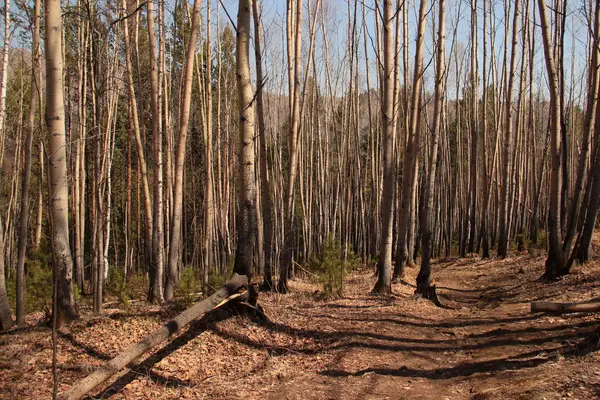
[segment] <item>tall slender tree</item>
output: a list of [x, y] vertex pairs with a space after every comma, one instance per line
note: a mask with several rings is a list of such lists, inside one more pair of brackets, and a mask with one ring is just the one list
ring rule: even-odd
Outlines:
[[262, 15], [259, 9], [259, 0], [253, 0], [252, 5], [254, 25], [254, 44], [257, 82], [256, 107], [258, 119], [258, 131], [260, 151], [260, 202], [262, 207], [263, 239], [263, 249], [258, 249], [264, 251], [264, 280], [263, 285], [265, 289], [269, 290], [273, 288], [272, 274], [273, 272], [273, 229], [272, 202], [269, 175], [268, 172], [266, 134], [263, 95], [263, 89], [266, 84], [262, 64], [262, 38], [263, 34], [262, 21]]
[[383, 6], [383, 65], [384, 91], [381, 104], [382, 124], [384, 131], [383, 166], [383, 190], [381, 199], [382, 227], [378, 264], [378, 279], [373, 291], [380, 294], [391, 294], [392, 251], [393, 241], [392, 231], [393, 227], [394, 191], [395, 187], [394, 126], [394, 70], [393, 13], [392, 0], [385, 0]]
[[237, 18], [236, 69], [239, 115], [239, 128], [238, 197], [239, 206], [238, 219], [238, 236], [234, 268], [233, 272], [242, 275], [250, 276], [252, 274], [253, 254], [256, 237], [256, 211], [255, 204], [256, 198], [255, 175], [255, 143], [254, 98], [251, 83], [249, 58], [250, 25], [251, 9], [251, 0], [240, 0]]
[[[295, 210], [294, 203], [295, 184], [298, 165], [298, 142], [300, 118], [300, 80], [301, 58], [302, 18], [302, 0], [288, 0], [288, 13], [291, 13], [292, 4], [294, 4], [296, 15], [294, 24], [288, 24], [287, 28], [290, 36], [294, 31], [294, 36], [293, 52], [288, 53], [290, 89], [290, 125], [288, 151], [288, 174], [285, 191], [284, 232], [284, 242], [280, 258], [280, 276], [278, 284], [278, 290], [283, 293], [289, 292], [288, 283], [293, 255], [292, 255], [294, 240], [293, 227]], [[287, 40], [290, 42], [291, 38]]]
[[147, 1], [147, 13], [148, 43], [150, 63], [151, 104], [152, 114], [152, 139], [154, 158], [154, 199], [152, 251], [151, 276], [151, 283], [149, 295], [149, 300], [162, 303], [164, 299], [163, 292], [164, 258], [164, 238], [163, 223], [164, 219], [163, 198], [162, 132], [161, 115], [159, 94], [160, 90], [158, 74], [157, 45], [156, 33], [154, 23], [154, 0]]
[[72, 277], [73, 263], [71, 255], [69, 236], [68, 207], [68, 194], [64, 102], [62, 36], [62, 24], [60, 0], [45, 0], [45, 42], [46, 80], [46, 122], [48, 141], [48, 171], [49, 203], [53, 260], [53, 272], [55, 276], [57, 307], [57, 320], [68, 322], [78, 317], [74, 297]]
[[41, 83], [39, 77], [40, 62], [39, 41], [40, 17], [40, 0], [36, 0], [34, 5], [33, 24], [33, 29], [31, 83], [31, 93], [28, 114], [28, 123], [26, 131], [25, 142], [23, 146], [24, 150], [24, 158], [21, 199], [19, 230], [16, 291], [17, 295], [16, 319], [19, 326], [24, 325], [25, 321], [24, 267], [26, 255], [29, 218], [29, 196], [31, 177], [32, 153], [31, 149], [34, 135], [36, 110], [38, 97], [37, 92]]
[[430, 149], [427, 173], [427, 177], [424, 190], [424, 196], [426, 203], [425, 211], [421, 214], [422, 248], [421, 266], [417, 279], [417, 292], [428, 298], [434, 298], [436, 292], [431, 290], [431, 264], [432, 230], [430, 218], [435, 214], [434, 201], [435, 197], [434, 186], [436, 178], [438, 157], [438, 146], [440, 134], [445, 88], [445, 0], [439, 0], [437, 49], [435, 87], [434, 110], [434, 119], [432, 127], [430, 142], [431, 149]]
[[194, 0], [192, 15], [192, 23], [186, 55], [186, 61], [184, 71], [184, 75], [182, 97], [179, 126], [180, 130], [176, 156], [175, 167], [174, 206], [173, 216], [171, 222], [171, 236], [169, 254], [169, 274], [165, 290], [165, 301], [173, 301], [174, 291], [178, 281], [178, 267], [180, 260], [180, 248], [183, 208], [183, 182], [185, 163], [187, 137], [189, 128], [190, 110], [192, 93], [194, 62], [196, 51], [197, 32], [200, 19], [200, 11], [199, 0]]
[[541, 27], [545, 59], [550, 89], [550, 151], [551, 165], [548, 220], [548, 255], [545, 265], [545, 275], [549, 278], [554, 278], [563, 274], [566, 263], [566, 258], [562, 246], [562, 236], [560, 214], [561, 199], [560, 184], [561, 180], [560, 173], [561, 166], [560, 141], [561, 122], [560, 103], [560, 95], [557, 70], [552, 48], [552, 41], [546, 2], [545, 0], [538, 0]]

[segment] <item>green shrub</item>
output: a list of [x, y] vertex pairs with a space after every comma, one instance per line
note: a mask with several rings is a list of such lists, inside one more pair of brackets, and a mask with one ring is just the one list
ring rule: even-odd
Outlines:
[[178, 298], [178, 303], [182, 304], [183, 308], [187, 308], [192, 305], [195, 299], [195, 294], [199, 289], [201, 284], [201, 280], [195, 270], [191, 266], [186, 266], [183, 271], [176, 289], [176, 295]]
[[527, 232], [525, 228], [523, 228], [519, 234], [517, 236], [517, 250], [519, 251], [523, 251], [527, 250], [531, 248], [531, 241], [528, 236]]
[[541, 249], [545, 249], [547, 246], [547, 232], [544, 230], [539, 230], [538, 232], [536, 246]]
[[124, 272], [122, 268], [115, 267], [109, 268], [108, 279], [106, 285], [106, 289], [107, 293], [111, 295], [116, 297], [120, 303], [126, 306], [130, 305], [130, 299], [129, 294], [127, 290], [127, 284], [125, 278]]
[[311, 261], [309, 268], [316, 273], [318, 280], [322, 285], [326, 296], [330, 297], [334, 296], [343, 297], [344, 285], [344, 278], [348, 271], [355, 268], [359, 265], [358, 258], [354, 252], [350, 250], [347, 251], [346, 258], [344, 259], [341, 245], [330, 236], [324, 244], [320, 255]]
[[208, 297], [223, 286], [229, 279], [233, 273], [234, 261], [232, 257], [230, 264], [224, 274], [216, 269], [209, 269], [208, 277], [208, 281], [205, 289], [203, 294]]
[[[50, 265], [43, 266], [36, 262], [32, 262], [26, 266], [25, 281], [25, 311], [26, 313], [50, 310], [52, 302], [53, 288], [53, 282], [52, 271]], [[12, 279], [6, 282], [7, 293], [10, 304], [16, 305], [16, 280]]]

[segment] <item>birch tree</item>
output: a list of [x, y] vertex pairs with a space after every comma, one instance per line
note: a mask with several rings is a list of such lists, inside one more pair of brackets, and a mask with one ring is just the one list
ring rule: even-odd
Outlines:
[[68, 192], [66, 154], [65, 123], [63, 88], [62, 24], [60, 0], [45, 0], [45, 42], [46, 80], [46, 124], [48, 140], [48, 165], [49, 207], [53, 261], [53, 271], [57, 285], [57, 320], [68, 322], [78, 317], [78, 313], [75, 306], [72, 277], [73, 263], [71, 255], [69, 236], [68, 207]]

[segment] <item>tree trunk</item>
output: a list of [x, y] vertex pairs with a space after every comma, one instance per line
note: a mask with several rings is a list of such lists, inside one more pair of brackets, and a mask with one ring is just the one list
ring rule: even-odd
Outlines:
[[45, 35], [46, 79], [46, 123], [48, 131], [48, 173], [49, 201], [53, 262], [57, 294], [57, 318], [66, 322], [79, 317], [75, 306], [72, 278], [73, 262], [71, 256], [69, 237], [68, 204], [68, 191], [63, 88], [62, 37], [62, 25], [60, 0], [45, 0]]
[[594, 131], [599, 79], [599, 52], [598, 47], [600, 40], [600, 2], [597, 1], [595, 7], [593, 37], [591, 45], [592, 51], [591, 60], [589, 68], [590, 77], [588, 85], [587, 102], [583, 125], [583, 135], [581, 143], [581, 150], [578, 156], [578, 162], [576, 179], [568, 217], [568, 223], [563, 244], [563, 250], [567, 257], [571, 252], [572, 244], [576, 234], [579, 218], [580, 209], [584, 208], [581, 203], [582, 195], [588, 175], [587, 171], [589, 150], [591, 146], [592, 131]]
[[[290, 3], [298, 2], [295, 7], [296, 13], [295, 30], [293, 67], [290, 59], [290, 68], [288, 69], [291, 74], [290, 97], [291, 95], [289, 145], [288, 150], [289, 154], [288, 173], [288, 179], [285, 192], [284, 229], [284, 243], [280, 258], [280, 278], [278, 284], [278, 290], [283, 293], [289, 292], [288, 283], [293, 255], [292, 253], [294, 241], [293, 226], [295, 210], [294, 203], [294, 193], [298, 159], [298, 153], [297, 149], [298, 141], [300, 117], [300, 66], [302, 22], [302, 0], [290, 0]], [[290, 32], [292, 27], [288, 25]]]
[[545, 277], [550, 278], [555, 278], [566, 273], [565, 269], [566, 261], [562, 246], [560, 212], [561, 198], [560, 187], [560, 179], [561, 157], [559, 144], [561, 128], [560, 99], [557, 72], [552, 50], [549, 21], [547, 13], [545, 0], [538, 0], [541, 26], [543, 38], [544, 51], [550, 89], [550, 138], [551, 168], [549, 201], [548, 220], [548, 257], [545, 264]]
[[5, 331], [13, 327], [14, 323], [12, 318], [10, 305], [8, 299], [5, 280], [5, 253], [4, 248], [5, 238], [5, 234], [3, 222], [0, 215], [0, 330]]
[[153, 219], [152, 256], [150, 279], [151, 284], [149, 296], [149, 300], [158, 302], [159, 304], [164, 301], [163, 292], [163, 261], [164, 236], [163, 227], [163, 181], [162, 148], [161, 116], [159, 102], [159, 86], [158, 75], [156, 35], [154, 24], [154, 4], [152, 0], [147, 3], [148, 33], [150, 65], [151, 98], [152, 120], [152, 138], [154, 157], [154, 215]]
[[273, 235], [272, 206], [271, 192], [268, 171], [265, 120], [264, 121], [263, 87], [265, 84], [262, 68], [262, 49], [261, 45], [263, 32], [262, 29], [262, 16], [259, 10], [259, 0], [252, 1], [254, 24], [254, 42], [257, 82], [256, 109], [258, 116], [258, 131], [260, 151], [260, 189], [261, 187], [260, 199], [262, 208], [263, 230], [263, 249], [258, 249], [264, 251], [264, 276], [263, 287], [267, 290], [271, 290], [273, 287], [272, 275], [273, 271], [273, 247], [272, 243]]
[[509, 179], [510, 175], [509, 168], [512, 151], [512, 130], [513, 121], [512, 100], [511, 102], [516, 66], [516, 51], [518, 39], [518, 21], [520, 0], [517, 0], [514, 5], [514, 14], [512, 30], [511, 51], [511, 56], [510, 65], [507, 78], [508, 82], [505, 100], [505, 120], [503, 145], [502, 172], [502, 182], [501, 187], [499, 228], [500, 230], [498, 246], [498, 256], [503, 258], [507, 256], [508, 249], [510, 220], [509, 205], [510, 200], [509, 195]]
[[[382, 124], [384, 131], [383, 166], [384, 170], [383, 183], [383, 190], [381, 200], [382, 224], [381, 240], [378, 263], [378, 280], [372, 292], [380, 294], [391, 294], [391, 279], [393, 238], [392, 231], [394, 218], [393, 217], [395, 180], [394, 133], [394, 70], [393, 15], [392, 0], [385, 0], [383, 8], [383, 63], [384, 91], [381, 104]], [[380, 18], [376, 14], [375, 18]]]
[[[124, 18], [124, 39], [126, 60], [127, 78], [129, 100], [132, 111], [132, 120], [136, 142], [136, 146], [138, 158], [138, 169], [140, 173], [144, 197], [143, 198], [144, 202], [145, 230], [145, 241], [146, 259], [148, 263], [152, 258], [151, 246], [152, 240], [153, 220], [152, 207], [148, 177], [148, 173], [144, 147], [142, 141], [139, 122], [138, 111], [135, 88], [133, 78], [133, 70], [131, 49], [128, 25], [128, 19]], [[122, 0], [122, 6], [126, 11], [126, 0]]]
[[427, 0], [421, 0], [419, 11], [419, 17], [414, 68], [414, 75], [411, 99], [409, 122], [409, 133], [403, 165], [403, 179], [402, 194], [400, 204], [399, 219], [398, 246], [398, 255], [394, 269], [394, 280], [398, 280], [402, 277], [404, 268], [406, 261], [406, 230], [409, 229], [409, 223], [410, 203], [412, 199], [412, 186], [410, 183], [414, 180], [417, 167], [420, 135], [421, 88], [423, 77], [423, 47], [426, 24], [426, 18]]
[[421, 268], [417, 277], [417, 292], [426, 296], [430, 296], [435, 293], [431, 288], [431, 266], [430, 262], [431, 256], [432, 232], [430, 218], [434, 213], [434, 186], [436, 178], [438, 151], [438, 143], [441, 127], [442, 111], [445, 89], [445, 0], [439, 0], [439, 16], [437, 48], [437, 55], [434, 108], [434, 118], [431, 135], [431, 147], [427, 172], [427, 178], [424, 190], [424, 197], [426, 204], [426, 208], [421, 216], [422, 246]]
[[256, 237], [256, 211], [255, 204], [256, 198], [255, 175], [255, 129], [253, 100], [253, 92], [250, 79], [249, 52], [251, 4], [251, 0], [240, 0], [237, 19], [236, 73], [237, 79], [239, 114], [240, 121], [239, 130], [239, 164], [238, 195], [239, 206], [237, 227], [238, 231], [238, 236], [234, 268], [234, 273], [250, 277], [252, 272], [253, 254]]
[[187, 49], [183, 83], [182, 102], [180, 113], [180, 120], [179, 125], [180, 129], [175, 166], [175, 177], [173, 215], [171, 222], [171, 236], [169, 254], [169, 278], [167, 281], [165, 299], [167, 301], [173, 301], [174, 290], [178, 281], [178, 267], [180, 259], [180, 248], [182, 220], [183, 198], [183, 174], [185, 166], [186, 144], [189, 125], [190, 110], [193, 80], [194, 64], [196, 49], [197, 33], [200, 16], [200, 11], [199, 0], [195, 0], [193, 5], [190, 38]]
[[3, 165], [4, 157], [5, 138], [6, 134], [5, 126], [6, 108], [6, 97], [8, 74], [8, 66], [10, 46], [10, 41], [11, 37], [10, 32], [10, 0], [5, 0], [4, 15], [5, 24], [4, 28], [4, 44], [3, 46], [0, 82], [0, 159], [0, 165]]
[[36, 0], [34, 8], [34, 21], [32, 51], [31, 94], [28, 115], [28, 121], [24, 146], [24, 164], [22, 184], [18, 247], [17, 274], [16, 291], [17, 295], [16, 308], [16, 315], [17, 325], [23, 326], [25, 322], [24, 270], [27, 246], [27, 239], [29, 219], [29, 193], [30, 189], [32, 157], [31, 150], [35, 124], [36, 100], [38, 96], [37, 91], [41, 83], [38, 79], [38, 71], [40, 67], [39, 56], [40, 3], [40, 0]]

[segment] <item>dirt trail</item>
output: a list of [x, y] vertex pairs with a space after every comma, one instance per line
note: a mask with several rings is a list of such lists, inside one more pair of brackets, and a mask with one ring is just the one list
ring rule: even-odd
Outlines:
[[[558, 316], [528, 313], [531, 300], [582, 301], [600, 297], [600, 265], [592, 263], [559, 282], [549, 284], [536, 281], [543, 268], [543, 258], [523, 255], [502, 261], [494, 260], [464, 259], [434, 264], [434, 273], [443, 309], [416, 297], [410, 284], [394, 285], [394, 297], [384, 298], [367, 295], [374, 283], [371, 270], [351, 275], [346, 286], [347, 298], [333, 301], [317, 300], [314, 293], [319, 287], [308, 282], [294, 281], [292, 295], [265, 294], [259, 298], [270, 321], [256, 322], [240, 317], [217, 313], [207, 321], [197, 322], [168, 345], [164, 345], [108, 386], [94, 394], [94, 398], [135, 399], [161, 398], [258, 399], [556, 399], [568, 398], [589, 399], [600, 398], [600, 358], [597, 353], [599, 319], [593, 314]], [[98, 365], [169, 317], [169, 313], [146, 304], [126, 310], [112, 310], [102, 318], [88, 318], [61, 332], [59, 363], [65, 365]], [[45, 398], [50, 392], [50, 352], [48, 329], [35, 328], [25, 332], [0, 336], [0, 397]], [[87, 372], [63, 367], [60, 376], [64, 389]], [[413, 283], [417, 270], [409, 270], [406, 280]]]
[[[310, 316], [338, 332], [341, 342], [334, 360], [321, 371], [304, 373], [271, 393], [270, 398], [303, 399], [461, 399], [465, 398], [488, 399], [520, 398], [525, 399], [584, 398], [600, 398], [600, 368], [597, 355], [591, 352], [597, 348], [597, 317], [590, 315], [564, 316], [560, 317], [529, 313], [529, 301], [546, 299], [581, 300], [597, 297], [596, 275], [587, 270], [556, 284], [546, 284], [534, 281], [539, 274], [539, 261], [523, 256], [504, 261], [484, 261], [464, 260], [438, 264], [435, 268], [440, 299], [445, 308], [438, 308], [411, 295], [412, 288], [403, 285], [395, 288], [398, 295], [392, 303], [361, 297], [353, 297], [310, 310]], [[568, 290], [574, 290], [569, 296], [560, 293]]]

